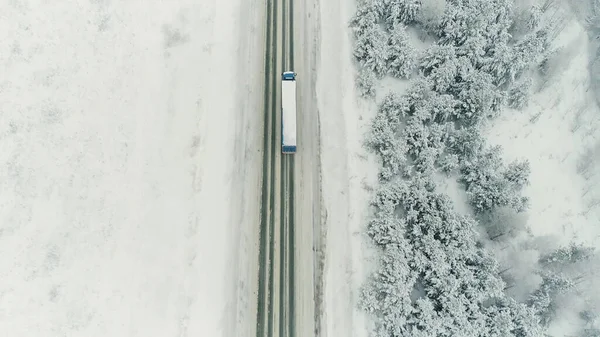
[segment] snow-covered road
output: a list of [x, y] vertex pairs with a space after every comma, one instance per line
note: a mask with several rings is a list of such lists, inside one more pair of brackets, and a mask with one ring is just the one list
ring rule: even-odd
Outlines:
[[52, 3], [41, 1], [0, 3], [0, 107], [0, 301], [0, 331], [9, 336], [241, 336], [254, 327], [255, 296], [248, 296], [256, 286], [256, 251], [262, 128], [263, 2], [178, 0], [166, 2], [153, 1]]

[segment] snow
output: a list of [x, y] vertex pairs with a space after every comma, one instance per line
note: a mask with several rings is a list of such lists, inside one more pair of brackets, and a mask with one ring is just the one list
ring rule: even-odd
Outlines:
[[348, 23], [355, 10], [348, 0], [335, 0], [320, 2], [320, 17], [321, 31], [319, 64], [317, 70], [317, 102], [320, 119], [323, 204], [326, 215], [323, 225], [326, 231], [324, 314], [321, 335], [325, 337], [330, 336], [367, 336], [367, 323], [365, 314], [357, 305], [359, 290], [366, 275], [365, 262], [368, 258], [365, 245], [368, 241], [362, 234], [368, 217], [370, 193], [366, 187], [375, 185], [378, 166], [373, 157], [363, 147], [363, 140], [375, 111], [374, 107], [358, 100], [354, 85], [354, 78], [356, 71], [351, 61], [352, 47]]
[[[528, 107], [522, 111], [507, 111], [502, 118], [493, 122], [486, 131], [490, 143], [502, 145], [505, 159], [509, 161], [524, 158], [529, 159], [531, 166], [530, 185], [526, 187], [524, 192], [530, 199], [528, 222], [534, 236], [551, 235], [556, 244], [565, 245], [573, 241], [600, 247], [600, 230], [598, 223], [600, 216], [598, 181], [598, 157], [596, 151], [600, 140], [597, 129], [600, 124], [600, 113], [590, 83], [590, 55], [595, 54], [582, 24], [571, 17], [567, 25], [558, 37], [554, 47], [564, 47], [565, 55], [556, 67], [556, 74], [542, 90], [534, 94]], [[561, 309], [558, 320], [550, 326], [548, 333], [554, 336], [564, 336], [576, 333], [578, 318], [574, 317], [578, 308], [569, 306]]]
[[600, 195], [593, 186], [597, 182], [587, 181], [578, 168], [584, 154], [600, 140], [595, 134], [600, 121], [599, 112], [590, 89], [588, 40], [582, 26], [573, 19], [557, 39], [557, 44], [568, 47], [572, 54], [570, 58], [564, 60], [566, 69], [551, 80], [549, 85], [540, 92], [534, 95], [528, 107], [522, 111], [508, 111], [503, 117], [490, 125], [488, 132], [488, 138], [491, 143], [503, 145], [506, 161], [525, 158], [531, 162], [531, 183], [525, 190], [525, 195], [530, 197], [529, 223], [535, 236], [555, 234], [566, 243], [573, 239], [577, 241], [598, 244], [599, 229], [597, 225], [600, 208], [592, 206]]
[[40, 1], [0, 3], [0, 35], [4, 42], [0, 48], [0, 164], [0, 331], [9, 336], [242, 336], [254, 326], [254, 296], [243, 298], [255, 287], [256, 243], [258, 211], [261, 144], [262, 91], [262, 73], [250, 73], [242, 82], [238, 73], [262, 67], [264, 50], [263, 23], [264, 3], [177, 0], [167, 2], [145, 1], [116, 2], [96, 1], [63, 4]]
[[282, 142], [284, 146], [296, 146], [296, 81], [283, 80], [282, 85]]

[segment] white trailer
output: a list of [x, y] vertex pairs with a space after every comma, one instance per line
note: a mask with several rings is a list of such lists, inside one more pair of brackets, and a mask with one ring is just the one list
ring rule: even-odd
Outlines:
[[282, 113], [281, 117], [282, 129], [282, 153], [287, 154], [292, 154], [296, 152], [296, 117], [296, 80], [295, 82], [296, 73], [292, 71], [285, 71], [282, 76]]

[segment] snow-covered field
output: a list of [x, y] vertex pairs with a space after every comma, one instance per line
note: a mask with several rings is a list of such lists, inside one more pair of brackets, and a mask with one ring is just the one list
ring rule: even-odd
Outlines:
[[[528, 224], [534, 237], [548, 236], [554, 245], [565, 245], [571, 242], [584, 243], [600, 250], [600, 179], [599, 174], [600, 114], [592, 84], [593, 79], [590, 68], [595, 51], [581, 22], [565, 8], [567, 20], [565, 27], [552, 47], [560, 49], [563, 56], [556, 65], [555, 73], [548, 85], [532, 96], [529, 106], [521, 111], [507, 111], [502, 118], [491, 123], [487, 131], [488, 139], [491, 143], [501, 145], [504, 150], [504, 156], [508, 161], [525, 158], [529, 160], [531, 167], [530, 185], [526, 187], [524, 192], [530, 199], [530, 206], [527, 214]], [[549, 328], [549, 333], [553, 336], [577, 335], [578, 319], [572, 307], [559, 308], [559, 317]], [[586, 280], [594, 284], [598, 280]]]
[[254, 324], [254, 316], [246, 317], [256, 298], [239, 297], [254, 287], [256, 246], [258, 201], [260, 175], [263, 77], [261, 72], [264, 52], [263, 1], [171, 1], [84, 2], [2, 1], [0, 5], [0, 138], [0, 329], [5, 336], [243, 336]]
[[583, 26], [574, 16], [567, 14], [568, 20], [566, 26], [555, 42], [553, 48], [563, 48], [562, 53], [566, 54], [556, 66], [556, 73], [545, 88], [532, 96], [529, 106], [522, 111], [507, 111], [500, 120], [494, 121], [489, 127], [488, 133], [490, 142], [502, 145], [507, 160], [527, 158], [531, 165], [531, 184], [525, 190], [531, 201], [528, 217], [534, 235], [554, 235], [565, 244], [572, 240], [594, 245], [599, 247], [600, 193], [598, 186], [600, 177], [596, 174], [598, 153], [594, 151], [600, 143], [600, 111], [596, 105], [595, 94], [591, 87], [590, 68], [590, 44]]
[[[114, 3], [100, 0], [67, 5], [38, 1], [0, 3], [0, 117], [0, 330], [11, 336], [247, 336], [254, 328], [258, 222], [261, 158], [263, 75], [263, 68], [265, 7], [264, 1], [197, 1], [187, 0]], [[300, 77], [314, 82], [301, 90], [316, 89], [316, 100], [304, 90], [301, 105], [311, 113], [298, 123], [308, 129], [298, 131], [308, 146], [310, 117], [319, 119], [325, 261], [320, 336], [368, 336], [368, 318], [357, 305], [359, 289], [373, 262], [364, 232], [378, 167], [373, 155], [362, 146], [376, 107], [357, 98], [349, 21], [355, 11], [354, 0], [313, 1], [298, 6], [307, 12], [297, 26], [298, 68], [311, 72], [316, 58], [316, 73]], [[598, 160], [600, 112], [591, 86], [590, 57], [595, 53], [580, 19], [569, 14], [567, 25], [553, 45], [565, 47], [559, 70], [523, 111], [508, 110], [485, 130], [489, 143], [502, 145], [504, 160], [529, 159], [531, 166], [528, 221], [534, 236], [552, 235], [563, 244], [576, 240], [600, 247], [600, 202]], [[309, 209], [312, 190], [318, 186], [310, 159], [303, 160], [299, 175], [313, 180], [300, 182], [302, 208]], [[298, 304], [301, 321], [310, 320], [309, 298]], [[382, 93], [392, 87], [403, 92], [408, 82], [384, 81]], [[568, 333], [562, 321], [549, 331], [557, 335]], [[464, 199], [457, 183], [445, 191]], [[302, 272], [309, 274], [310, 261], [300, 261]], [[311, 221], [307, 210], [302, 222]]]

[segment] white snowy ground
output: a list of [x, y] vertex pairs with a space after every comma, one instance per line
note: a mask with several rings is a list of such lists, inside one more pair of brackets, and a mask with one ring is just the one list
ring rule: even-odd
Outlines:
[[321, 332], [323, 337], [344, 336], [362, 337], [367, 335], [366, 315], [357, 305], [358, 291], [368, 273], [364, 269], [368, 250], [365, 246], [368, 241], [362, 235], [368, 216], [368, 206], [371, 193], [364, 188], [375, 184], [378, 167], [372, 156], [368, 155], [362, 145], [363, 139], [375, 110], [357, 98], [354, 85], [355, 69], [351, 62], [352, 49], [351, 38], [348, 23], [355, 10], [353, 1], [343, 0], [320, 1], [320, 51], [317, 71], [317, 101], [320, 119], [322, 176], [322, 195], [325, 215], [323, 225], [326, 229], [324, 311]]
[[[600, 174], [600, 151], [600, 111], [597, 106], [593, 90], [590, 86], [589, 58], [591, 53], [588, 38], [582, 25], [569, 12], [567, 25], [557, 40], [554, 47], [564, 47], [564, 56], [557, 73], [548, 86], [533, 96], [529, 106], [523, 111], [507, 111], [502, 118], [492, 123], [487, 131], [489, 143], [503, 145], [505, 160], [527, 158], [531, 166], [530, 184], [525, 191], [531, 202], [527, 221], [535, 236], [551, 235], [555, 244], [566, 244], [572, 241], [585, 243], [600, 248]], [[568, 308], [558, 316], [563, 319], [551, 327], [549, 333], [554, 336], [563, 336], [575, 334], [574, 327], [577, 320]]]
[[534, 235], [556, 234], [565, 243], [574, 240], [591, 244], [598, 244], [600, 212], [600, 190], [597, 185], [599, 176], [592, 174], [600, 168], [594, 165], [598, 160], [598, 154], [590, 156], [587, 167], [585, 154], [600, 145], [600, 114], [590, 84], [588, 38], [580, 23], [571, 16], [569, 23], [558, 38], [555, 47], [563, 46], [569, 54], [563, 61], [563, 67], [542, 91], [534, 94], [528, 108], [523, 111], [507, 111], [502, 118], [491, 124], [487, 132], [490, 143], [503, 145], [506, 160], [526, 158], [530, 160], [531, 168], [531, 184], [524, 193], [531, 198], [529, 221]]
[[4, 1], [0, 3], [0, 188], [0, 330], [4, 336], [141, 336], [244, 336], [255, 324], [255, 297], [237, 296], [255, 287], [256, 252], [260, 166], [261, 161], [264, 3], [260, 1], [126, 1], [54, 2], [40, 1]]

